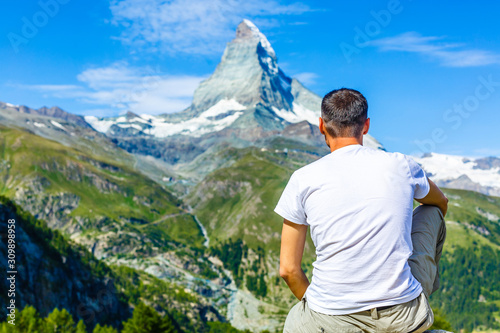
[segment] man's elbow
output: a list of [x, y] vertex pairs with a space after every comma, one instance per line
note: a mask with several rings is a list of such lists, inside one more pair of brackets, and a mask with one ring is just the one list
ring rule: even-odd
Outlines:
[[279, 273], [281, 277], [282, 278], [286, 281], [287, 280], [292, 276], [297, 275], [298, 272], [300, 272], [301, 268], [294, 265], [280, 265]]
[[279, 273], [280, 277], [284, 279], [285, 281], [290, 275], [290, 270], [282, 265], [280, 265]]

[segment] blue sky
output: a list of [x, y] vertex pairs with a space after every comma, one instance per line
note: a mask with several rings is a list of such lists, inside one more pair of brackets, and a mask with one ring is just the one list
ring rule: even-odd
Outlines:
[[70, 112], [87, 115], [105, 116], [116, 115], [128, 109], [138, 113], [154, 114], [179, 111], [188, 106], [197, 84], [213, 72], [228, 41], [233, 38], [236, 26], [244, 18], [252, 20], [269, 39], [278, 56], [280, 66], [290, 76], [299, 78], [306, 86], [321, 96], [334, 88], [347, 87], [358, 89], [367, 97], [372, 124], [371, 133], [390, 150], [410, 154], [428, 151], [471, 156], [500, 155], [500, 28], [498, 24], [499, 2], [489, 1], [466, 2], [462, 1], [425, 2], [416, 0], [364, 1], [320, 1], [294, 2], [275, 0], [169, 0], [98, 0], [92, 1], [62, 0], [43, 0], [28, 2], [8, 2], [1, 5], [4, 16], [0, 25], [0, 101], [34, 107], [57, 105]]

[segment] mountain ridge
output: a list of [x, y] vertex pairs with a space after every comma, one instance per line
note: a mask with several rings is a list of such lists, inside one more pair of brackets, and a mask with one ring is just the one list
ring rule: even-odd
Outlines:
[[500, 158], [495, 157], [469, 158], [461, 156], [449, 155], [433, 153], [429, 153], [419, 157], [413, 157], [424, 169], [432, 180], [436, 182], [438, 186], [449, 188], [471, 190], [488, 195], [500, 197]]
[[85, 120], [83, 116], [78, 115], [65, 111], [57, 106], [48, 107], [44, 106], [40, 108], [36, 109], [31, 108], [24, 105], [15, 105], [8, 103], [0, 102], [0, 109], [11, 108], [22, 114], [29, 114], [45, 116], [62, 119], [63, 120], [74, 123], [82, 127], [91, 127]]
[[[194, 92], [192, 104], [185, 110], [173, 114], [143, 115], [135, 117], [120, 117], [100, 118], [89, 116], [84, 118], [94, 129], [122, 142], [122, 147], [128, 150], [129, 142], [136, 138], [168, 142], [174, 142], [180, 138], [188, 140], [194, 137], [208, 146], [221, 141], [233, 138], [243, 139], [242, 144], [251, 145], [258, 139], [282, 135], [287, 126], [306, 121], [317, 128], [320, 114], [321, 97], [306, 88], [298, 81], [287, 76], [278, 65], [276, 53], [267, 39], [251, 21], [243, 20], [237, 27], [235, 39], [228, 43], [220, 62], [211, 76], [202, 82]], [[376, 149], [384, 149], [372, 136], [366, 135], [366, 145]], [[315, 145], [323, 145], [323, 139], [315, 135], [313, 140]]]

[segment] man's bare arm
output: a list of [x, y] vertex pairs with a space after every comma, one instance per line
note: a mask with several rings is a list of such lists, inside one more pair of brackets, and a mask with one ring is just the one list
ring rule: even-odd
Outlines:
[[301, 264], [305, 243], [307, 231], [307, 226], [293, 223], [285, 219], [283, 225], [281, 244], [280, 263], [280, 275], [285, 281], [294, 295], [300, 300], [303, 296], [309, 285], [309, 281], [301, 268]]
[[437, 206], [442, 212], [444, 217], [446, 215], [448, 207], [448, 199], [435, 183], [428, 179], [430, 185], [430, 189], [428, 194], [424, 198], [420, 199], [414, 199], [418, 202], [422, 204]]

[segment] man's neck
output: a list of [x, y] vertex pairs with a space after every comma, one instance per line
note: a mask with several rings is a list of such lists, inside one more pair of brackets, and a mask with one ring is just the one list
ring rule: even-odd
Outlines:
[[363, 143], [363, 138], [347, 137], [339, 137], [335, 138], [327, 137], [327, 144], [332, 152], [343, 147], [351, 145], [362, 145]]

